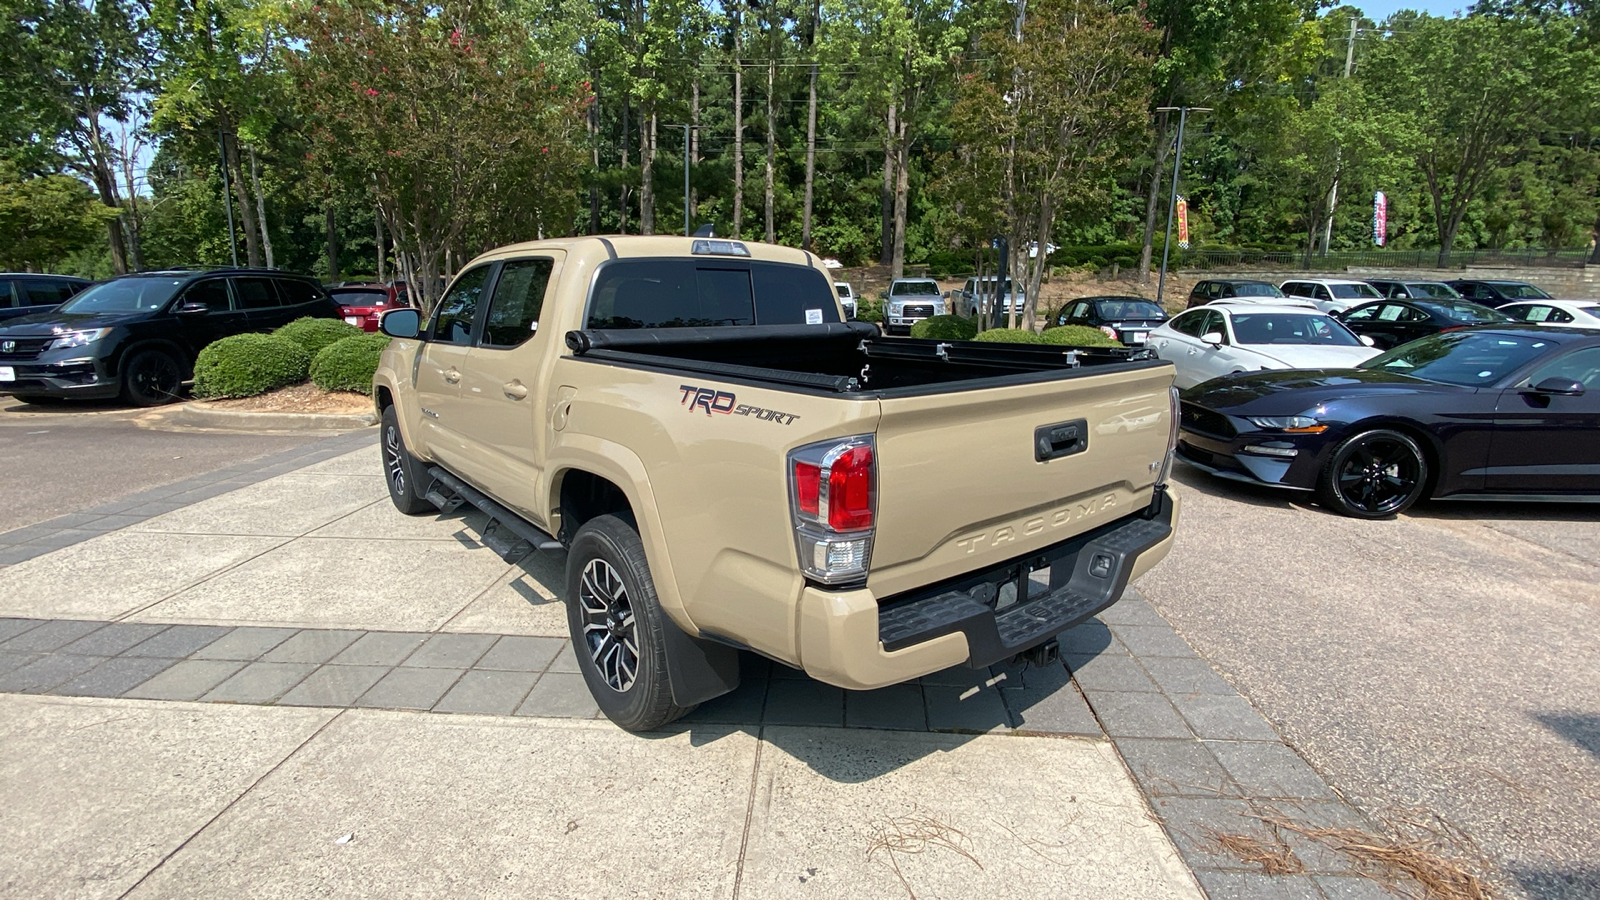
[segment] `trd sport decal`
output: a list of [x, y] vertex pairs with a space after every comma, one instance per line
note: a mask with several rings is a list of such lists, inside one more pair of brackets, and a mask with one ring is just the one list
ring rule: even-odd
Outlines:
[[737, 404], [734, 393], [687, 385], [680, 385], [680, 389], [683, 393], [681, 404], [687, 406], [690, 412], [700, 408], [709, 416], [713, 413], [752, 416], [761, 420], [767, 420], [787, 425], [798, 419], [799, 415], [743, 404]]

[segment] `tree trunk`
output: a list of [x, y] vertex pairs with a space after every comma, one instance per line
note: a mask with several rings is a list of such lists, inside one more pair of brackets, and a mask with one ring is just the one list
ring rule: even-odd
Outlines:
[[[625, 99], [622, 106], [620, 153], [620, 168], [624, 170], [628, 167], [628, 138], [630, 105]], [[625, 180], [620, 186], [619, 219], [619, 233], [626, 234], [628, 225], [629, 201], [629, 188]]]
[[[1026, 330], [1033, 330], [1035, 326], [1044, 270], [1049, 256], [1045, 253], [1053, 227], [1053, 205], [1050, 197], [1047, 193], [1041, 200], [1040, 216], [1034, 243], [1039, 248], [1032, 260], [1024, 253], [1022, 258], [1029, 261], [1020, 278], [1015, 282], [1024, 285], [1026, 297], [1022, 327]], [[1046, 328], [1052, 323], [1046, 322]]]
[[732, 227], [734, 238], [740, 238], [742, 234], [743, 194], [743, 141], [744, 129], [743, 118], [742, 63], [740, 56], [742, 49], [742, 25], [736, 11], [735, 25], [734, 120], [735, 124], [733, 169], [734, 189]]
[[237, 136], [233, 131], [231, 122], [224, 116], [223, 121], [223, 133], [224, 155], [230, 172], [236, 200], [240, 210], [242, 228], [246, 242], [248, 266], [260, 267], [263, 262], [256, 213], [250, 201], [248, 189], [244, 183], [242, 166], [238, 151]]
[[808, 96], [807, 135], [806, 142], [807, 150], [804, 183], [804, 198], [801, 247], [808, 252], [812, 249], [812, 227], [815, 166], [817, 103], [818, 67], [813, 60], [810, 69]]
[[339, 281], [341, 274], [333, 205], [331, 201], [325, 203], [324, 210], [325, 238], [325, 249], [329, 272], [328, 279], [331, 282]]
[[1600, 265], [1600, 213], [1597, 217], [1594, 230], [1595, 236], [1594, 246], [1593, 247], [1587, 261], [1591, 265]]
[[893, 224], [892, 278], [904, 277], [905, 241], [909, 184], [909, 166], [908, 161], [909, 147], [908, 122], [906, 117], [902, 117], [898, 123], [899, 131], [897, 137], [896, 180], [894, 195]]
[[764, 213], [765, 239], [767, 243], [775, 243], [774, 209], [775, 205], [774, 165], [775, 147], [775, 96], [774, 98], [776, 62], [775, 58], [769, 59], [766, 114], [766, 142], [764, 196]]
[[880, 265], [890, 265], [893, 260], [893, 238], [895, 169], [896, 103], [890, 102], [887, 114], [887, 125], [885, 135], [883, 177], [880, 201], [881, 213], [881, 222]]
[[139, 211], [138, 200], [139, 195], [134, 176], [134, 159], [136, 152], [125, 148], [121, 156], [121, 166], [127, 202], [126, 223], [127, 264], [130, 271], [142, 271], [144, 267], [142, 260], [142, 218]]
[[[86, 155], [90, 170], [90, 176], [102, 204], [120, 209], [121, 204], [116, 185], [116, 178], [97, 114], [89, 118], [89, 144]], [[127, 248], [121, 216], [107, 222], [109, 247], [114, 275], [120, 275], [128, 273]]]
[[385, 237], [381, 210], [374, 208], [376, 258], [376, 276], [379, 283], [387, 281]]
[[[690, 172], [700, 163], [698, 138], [700, 121], [700, 87], [698, 77], [692, 81], [691, 94], [691, 126], [689, 130]], [[691, 184], [691, 188], [688, 195], [688, 216], [691, 234], [696, 227], [695, 220], [698, 216], [698, 203], [697, 190]]]
[[1161, 113], [1157, 128], [1154, 156], [1147, 197], [1147, 207], [1139, 267], [1138, 280], [1140, 284], [1148, 284], [1150, 280], [1150, 271], [1153, 260], [1153, 239], [1155, 232], [1158, 205], [1164, 173], [1164, 165], [1168, 150], [1168, 121], [1166, 113]]
[[[595, 86], [595, 99], [589, 106], [587, 120], [591, 151], [591, 162], [593, 170], [592, 179], [598, 179], [601, 168], [599, 140], [599, 117], [598, 74], [592, 82]], [[597, 180], [592, 180], [589, 189], [589, 234], [598, 234], [600, 230], [600, 188]]]
[[641, 123], [640, 136], [641, 177], [640, 184], [640, 234], [651, 235], [655, 233], [655, 195], [653, 187], [653, 167], [655, 159], [655, 135], [657, 120], [656, 113], [652, 110], [647, 121]]
[[250, 162], [250, 172], [258, 217], [258, 221], [265, 257], [265, 263], [268, 268], [275, 268], [274, 253], [267, 222], [264, 200], [264, 196], [259, 178], [257, 157], [253, 145], [248, 149]]

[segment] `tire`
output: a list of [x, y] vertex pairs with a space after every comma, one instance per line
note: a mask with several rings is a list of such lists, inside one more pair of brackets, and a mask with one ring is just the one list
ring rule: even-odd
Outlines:
[[1426, 457], [1413, 439], [1399, 431], [1376, 429], [1352, 436], [1338, 445], [1319, 476], [1318, 493], [1323, 504], [1346, 516], [1369, 519], [1388, 518], [1406, 510], [1420, 498], [1426, 486], [1428, 474]]
[[417, 476], [420, 466], [405, 446], [403, 436], [399, 428], [396, 408], [392, 405], [384, 409], [380, 422], [380, 440], [385, 479], [391, 499], [397, 509], [405, 515], [417, 515], [437, 511], [436, 507], [423, 496], [426, 488]]
[[131, 405], [146, 407], [163, 405], [180, 399], [184, 374], [182, 364], [168, 352], [151, 349], [136, 351], [123, 361], [121, 398]]
[[660, 609], [641, 540], [632, 524], [610, 514], [588, 520], [575, 534], [567, 558], [568, 621], [579, 668], [600, 710], [618, 726], [630, 732], [651, 731], [679, 718], [695, 708], [675, 705], [668, 676], [665, 629], [671, 626]]

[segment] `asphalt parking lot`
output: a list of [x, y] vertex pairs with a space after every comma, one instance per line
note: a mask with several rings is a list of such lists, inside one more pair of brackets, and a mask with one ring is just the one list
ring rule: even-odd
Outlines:
[[1372, 816], [1391, 817], [1436, 814], [1471, 837], [1500, 869], [1508, 893], [1538, 897], [1600, 897], [1600, 679], [1600, 506], [1433, 502], [1391, 521], [1365, 522], [1332, 515], [1297, 495], [1222, 481], [1180, 464], [1186, 502], [1175, 551], [1139, 585], [1145, 595], [1209, 661], [1242, 690], [1331, 785]]

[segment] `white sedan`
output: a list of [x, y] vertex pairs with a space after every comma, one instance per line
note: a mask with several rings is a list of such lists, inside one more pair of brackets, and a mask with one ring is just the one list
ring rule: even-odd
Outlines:
[[1380, 352], [1327, 314], [1303, 307], [1256, 304], [1223, 305], [1214, 304], [1190, 309], [1150, 332], [1146, 346], [1176, 366], [1176, 385], [1183, 389], [1226, 374], [1275, 369], [1314, 368], [1349, 368]]
[[1540, 301], [1523, 301], [1502, 305], [1497, 310], [1513, 318], [1533, 324], [1587, 328], [1600, 328], [1600, 300], [1544, 300]]

